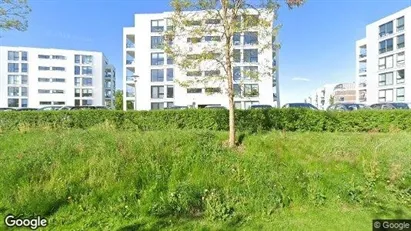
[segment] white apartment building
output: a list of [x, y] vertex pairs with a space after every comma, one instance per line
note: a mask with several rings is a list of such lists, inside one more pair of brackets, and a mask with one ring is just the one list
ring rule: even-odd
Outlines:
[[411, 7], [402, 10], [370, 24], [366, 26], [366, 38], [356, 41], [356, 79], [357, 101], [361, 103], [371, 104], [381, 102], [392, 102], [411, 101], [411, 78], [405, 74], [411, 72], [405, 68], [411, 67], [411, 59], [406, 59], [406, 55], [411, 53], [411, 48], [408, 43], [407, 31], [411, 31], [411, 21], [407, 21], [411, 16]]
[[[161, 46], [164, 42], [164, 33], [172, 27], [170, 17], [172, 12], [151, 14], [135, 14], [134, 19], [134, 27], [123, 28], [123, 72], [124, 110], [127, 110], [127, 103], [132, 103], [137, 110], [148, 110], [161, 109], [173, 106], [186, 106], [200, 108], [209, 105], [219, 105], [228, 107], [228, 98], [221, 84], [206, 87], [201, 85], [184, 87], [177, 83], [176, 80], [183, 81], [194, 75], [204, 77], [215, 71], [220, 72], [220, 70], [209, 69], [202, 67], [201, 71], [193, 73], [179, 69], [172, 59], [165, 53]], [[267, 104], [279, 108], [278, 63], [278, 50], [274, 46], [259, 53], [257, 43], [269, 39], [270, 44], [274, 42], [272, 36], [263, 36], [257, 30], [248, 33], [236, 34], [233, 39], [234, 51], [239, 53], [241, 58], [235, 61], [233, 71], [234, 87], [236, 92], [235, 103], [235, 108], [246, 109], [253, 104]], [[219, 43], [213, 37], [219, 36], [211, 35], [200, 38], [201, 42], [192, 44], [187, 37], [173, 40], [173, 44], [184, 46], [189, 50], [200, 50], [202, 45], [209, 43]], [[260, 70], [263, 65], [277, 68], [275, 73], [260, 77], [260, 82], [248, 80], [243, 73], [247, 70]], [[218, 19], [213, 20], [195, 19], [197, 24], [212, 24], [217, 27], [221, 27]], [[210, 95], [209, 92], [221, 92]], [[137, 82], [134, 81], [138, 75]]]
[[16, 47], [0, 46], [0, 107], [10, 107], [17, 108], [24, 107], [37, 108], [52, 105], [64, 105], [71, 106], [92, 105], [101, 106], [105, 105], [109, 106], [113, 105], [113, 95], [115, 88], [115, 68], [109, 64], [107, 58], [100, 52], [71, 50], [25, 47]]

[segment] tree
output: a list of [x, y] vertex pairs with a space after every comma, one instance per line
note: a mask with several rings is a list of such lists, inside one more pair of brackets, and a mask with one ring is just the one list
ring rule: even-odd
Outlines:
[[0, 0], [0, 30], [14, 30], [23, 31], [27, 30], [28, 26], [27, 16], [31, 12], [31, 8], [28, 5], [27, 0]]
[[[115, 109], [118, 110], [123, 110], [123, 91], [121, 90], [116, 90], [115, 95]], [[129, 101], [127, 101], [127, 107], [128, 111], [130, 109], [134, 109], [134, 107], [133, 102]]]
[[331, 95], [330, 94], [329, 103], [331, 105], [333, 105], [335, 101], [335, 96]]
[[[214, 86], [218, 84], [225, 89], [224, 93], [228, 96], [229, 108], [229, 147], [235, 146], [235, 127], [234, 96], [241, 94], [242, 89], [234, 89], [234, 63], [238, 61], [241, 55], [238, 50], [233, 49], [241, 33], [247, 32], [251, 39], [258, 47], [257, 54], [276, 50], [275, 38], [279, 27], [274, 25], [280, 3], [276, 0], [260, 0], [258, 4], [251, 0], [172, 0], [173, 13], [169, 17], [168, 21], [172, 26], [167, 28], [165, 35], [165, 53], [173, 59], [174, 63], [187, 77], [181, 80], [176, 78], [175, 82], [184, 87], [195, 86]], [[272, 78], [274, 71], [272, 59], [267, 62], [259, 62], [258, 69], [252, 68], [241, 70], [241, 75], [257, 81], [263, 78]], [[286, 0], [286, 4], [291, 8], [303, 4], [304, 0]], [[252, 89], [244, 89], [244, 97], [254, 96], [256, 92]], [[204, 77], [200, 76], [203, 70], [207, 70]], [[203, 40], [207, 41], [207, 44], [199, 43]], [[221, 92], [211, 90], [211, 93]], [[244, 85], [240, 80], [240, 86]], [[190, 45], [197, 44], [197, 46]]]

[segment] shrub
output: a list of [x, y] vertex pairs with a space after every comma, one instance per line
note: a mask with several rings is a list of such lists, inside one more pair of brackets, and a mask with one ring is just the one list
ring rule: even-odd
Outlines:
[[[107, 122], [117, 129], [128, 129], [145, 131], [154, 130], [183, 129], [228, 130], [228, 110], [194, 109], [183, 110], [137, 111], [86, 110], [82, 111], [54, 111], [0, 112], [0, 131], [17, 130], [40, 127], [57, 128], [87, 128]], [[399, 131], [411, 131], [411, 111], [403, 110], [394, 110], [380, 111], [368, 110], [348, 112], [333, 112], [292, 109], [272, 109], [268, 110], [236, 110], [236, 124], [239, 131], [257, 132], [275, 130], [299, 131], [360, 132], [378, 131], [382, 132]]]

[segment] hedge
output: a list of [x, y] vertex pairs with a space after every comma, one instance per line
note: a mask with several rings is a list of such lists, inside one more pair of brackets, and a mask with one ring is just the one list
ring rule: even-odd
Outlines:
[[[228, 130], [228, 110], [192, 109], [187, 110], [136, 111], [93, 110], [75, 111], [40, 111], [0, 112], [0, 131], [18, 130], [27, 127], [32, 128], [36, 127], [69, 128], [86, 128], [107, 122], [119, 129], [132, 129], [145, 131], [150, 130], [187, 129]], [[298, 131], [361, 132], [373, 131], [386, 132], [396, 130], [411, 131], [411, 110], [364, 110], [349, 112], [331, 112], [296, 109], [271, 109], [269, 110], [236, 110], [236, 123], [238, 130], [253, 132], [275, 130]]]

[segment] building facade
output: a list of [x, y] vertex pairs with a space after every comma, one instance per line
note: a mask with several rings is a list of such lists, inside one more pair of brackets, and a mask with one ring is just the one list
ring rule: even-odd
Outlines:
[[109, 64], [107, 58], [100, 52], [70, 50], [24, 47], [16, 47], [0, 46], [0, 107], [9, 107], [18, 108], [23, 107], [37, 108], [52, 105], [71, 106], [92, 105], [101, 106], [106, 105], [110, 106], [113, 105], [113, 92], [115, 88], [115, 68]]
[[325, 110], [331, 105], [335, 103], [354, 103], [356, 100], [356, 92], [355, 83], [341, 83], [339, 84], [327, 84], [311, 92], [310, 96], [305, 99], [305, 103], [310, 103], [317, 107], [317, 108], [321, 110]]
[[411, 31], [411, 23], [407, 23], [411, 16], [411, 7], [402, 10], [370, 24], [366, 26], [366, 37], [356, 42], [356, 65], [357, 75], [356, 79], [357, 101], [361, 103], [371, 104], [381, 102], [396, 102], [411, 101], [411, 78], [407, 77], [407, 72], [406, 67], [411, 65], [411, 59], [406, 59], [406, 55], [411, 52], [408, 42], [408, 36], [405, 35], [407, 31]]
[[[223, 84], [219, 83], [211, 86], [181, 86], [177, 81], [185, 81], [195, 74], [205, 78], [210, 74], [222, 71], [203, 66], [201, 71], [191, 73], [187, 71], [179, 69], [172, 59], [165, 53], [161, 45], [164, 41], [164, 33], [172, 27], [170, 19], [172, 12], [154, 14], [135, 14], [134, 27], [123, 28], [123, 72], [124, 110], [127, 110], [127, 105], [131, 102], [137, 110], [149, 110], [160, 109], [173, 106], [186, 106], [200, 108], [209, 105], [219, 105], [228, 107], [228, 98]], [[274, 46], [259, 53], [257, 42], [269, 39], [274, 44], [272, 36], [262, 36], [257, 30], [249, 33], [236, 34], [233, 39], [234, 52], [238, 52], [240, 58], [234, 61], [233, 73], [234, 87], [236, 92], [235, 103], [235, 108], [246, 109], [253, 104], [266, 104], [279, 107], [278, 64], [278, 49]], [[222, 41], [213, 38], [217, 35], [211, 35], [200, 38], [200, 42], [193, 44], [188, 37], [172, 40], [173, 43], [186, 48], [191, 51], [199, 50], [205, 44], [213, 43], [222, 45]], [[276, 68], [275, 73], [256, 81], [248, 80], [241, 74], [249, 70], [257, 70], [264, 65], [269, 65]], [[199, 24], [206, 24], [211, 23], [217, 27], [221, 26], [217, 20], [198, 19]]]

